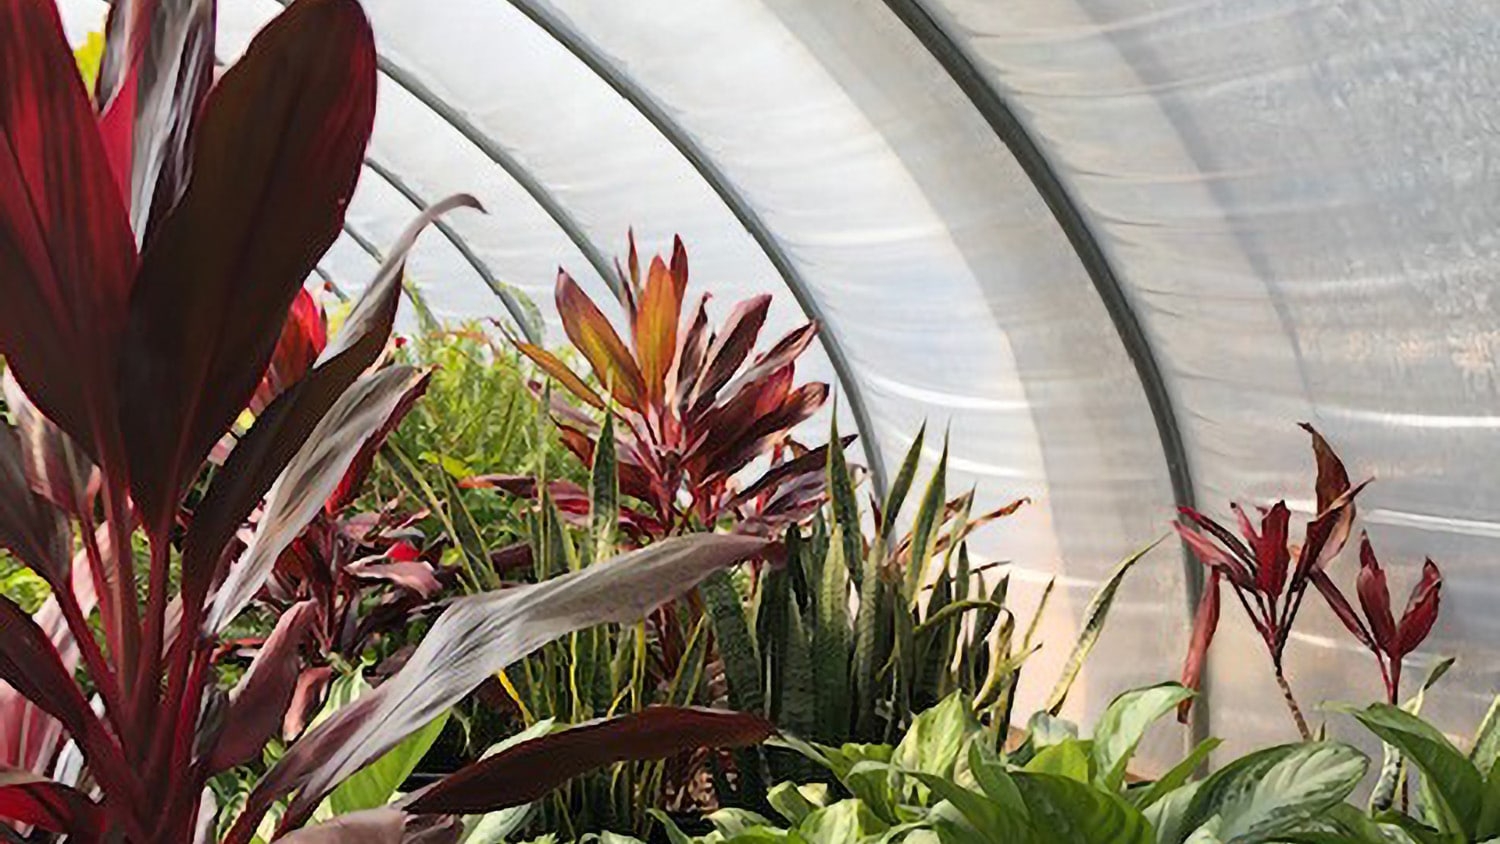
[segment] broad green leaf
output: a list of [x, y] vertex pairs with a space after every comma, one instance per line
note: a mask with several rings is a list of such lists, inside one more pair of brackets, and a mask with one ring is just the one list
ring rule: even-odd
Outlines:
[[1109, 611], [1119, 587], [1130, 570], [1166, 537], [1162, 536], [1123, 560], [1096, 593], [1086, 609], [1078, 638], [1048, 699], [1045, 709], [1055, 716], [1060, 711], [1083, 664], [1100, 636]]
[[980, 728], [971, 711], [968, 703], [960, 693], [954, 693], [916, 717], [905, 736], [895, 750], [893, 763], [900, 768], [951, 777], [969, 739], [978, 733]]
[[1025, 764], [1024, 770], [1028, 772], [1053, 774], [1085, 783], [1092, 781], [1089, 743], [1074, 739], [1070, 739], [1042, 749]]
[[755, 827], [766, 827], [774, 825], [769, 819], [752, 811], [732, 807], [720, 809], [708, 814], [707, 818], [719, 833], [727, 838], [731, 838]]
[[330, 794], [328, 801], [334, 813], [340, 815], [387, 805], [440, 735], [448, 720], [449, 714], [445, 712], [410, 735], [384, 755], [343, 782]]
[[1094, 731], [1091, 751], [1098, 784], [1108, 791], [1117, 792], [1124, 781], [1128, 764], [1149, 727], [1163, 716], [1174, 710], [1180, 702], [1193, 696], [1192, 691], [1176, 683], [1168, 683], [1125, 692], [1113, 700], [1098, 721]]
[[1398, 748], [1423, 774], [1423, 784], [1437, 797], [1441, 832], [1459, 832], [1472, 837], [1475, 833], [1484, 801], [1484, 784], [1480, 773], [1468, 759], [1454, 747], [1442, 733], [1416, 716], [1387, 704], [1372, 704], [1362, 709], [1338, 707], [1357, 719], [1384, 741]]
[[1211, 775], [1195, 792], [1184, 819], [1183, 832], [1193, 830], [1215, 818], [1219, 818], [1218, 837], [1226, 844], [1249, 844], [1279, 840], [1278, 836], [1293, 832], [1310, 819], [1342, 802], [1366, 774], [1369, 759], [1351, 746], [1335, 743], [1305, 743], [1268, 748], [1238, 759]]
[[[1403, 787], [1407, 780], [1407, 767], [1403, 756], [1395, 746], [1382, 742], [1382, 763], [1379, 776], [1369, 801], [1370, 811], [1375, 812], [1390, 808], [1394, 802], [1397, 791]], [[1425, 680], [1414, 695], [1402, 704], [1401, 709], [1415, 716], [1419, 716], [1427, 692], [1451, 667], [1455, 661], [1452, 657], [1440, 661], [1430, 670]]]
[[1155, 844], [1152, 827], [1140, 812], [1115, 795], [1067, 777], [1044, 773], [1016, 772], [1012, 777], [1032, 816], [1033, 825], [1049, 844]]
[[1156, 832], [1156, 844], [1180, 844], [1193, 829], [1188, 826], [1189, 812], [1196, 796], [1206, 781], [1198, 781], [1165, 793], [1162, 797], [1143, 809], [1143, 814]]
[[886, 831], [890, 827], [860, 800], [845, 800], [813, 812], [798, 826], [797, 831], [809, 844], [849, 844]]
[[797, 784], [790, 782], [781, 782], [771, 788], [767, 795], [767, 801], [789, 824], [797, 825], [820, 806], [809, 799], [800, 789]]
[[1497, 696], [1486, 713], [1476, 733], [1469, 757], [1479, 771], [1489, 770], [1500, 757], [1500, 696]]
[[974, 830], [983, 835], [985, 840], [999, 843], [1012, 841], [1019, 837], [1027, 835], [1027, 827], [1025, 818], [1006, 811], [1004, 806], [984, 795], [959, 786], [949, 778], [919, 771], [905, 771], [904, 774], [917, 780], [938, 798], [953, 806]]

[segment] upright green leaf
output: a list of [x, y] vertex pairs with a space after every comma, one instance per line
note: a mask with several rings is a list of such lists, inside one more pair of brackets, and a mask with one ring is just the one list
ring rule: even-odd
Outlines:
[[888, 547], [899, 513], [912, 485], [919, 462], [924, 441], [926, 425], [924, 421], [908, 450], [887, 494], [882, 511], [882, 522], [877, 527], [879, 537]]
[[859, 511], [853, 483], [842, 448], [836, 413], [831, 415], [831, 432], [828, 451], [827, 482], [834, 519], [834, 540], [843, 549], [840, 558], [849, 568], [848, 573], [857, 583], [862, 576], [863, 543]]
[[922, 499], [913, 528], [905, 576], [904, 599], [908, 606], [914, 604], [920, 588], [925, 581], [926, 569], [936, 543], [937, 535], [943, 520], [946, 501], [945, 492], [948, 445], [945, 437], [942, 454]]
[[829, 558], [822, 567], [821, 580], [816, 596], [812, 648], [813, 671], [817, 679], [817, 728], [814, 734], [819, 740], [836, 741], [848, 737], [852, 707], [850, 682], [851, 640], [849, 612], [849, 574], [843, 560], [845, 551], [841, 542], [843, 526], [835, 524], [832, 535]]
[[858, 587], [858, 603], [854, 624], [854, 674], [855, 736], [862, 739], [874, 738], [876, 703], [879, 694], [877, 682], [879, 668], [883, 663], [880, 611], [883, 603], [882, 594], [888, 589], [880, 574], [878, 565], [873, 555], [864, 561], [864, 574]]
[[1065, 700], [1085, 661], [1101, 634], [1107, 616], [1119, 587], [1130, 570], [1148, 553], [1162, 541], [1162, 536], [1123, 560], [1093, 597], [1085, 612], [1079, 635], [1057, 682], [1048, 698], [1046, 709], [1053, 714], [1060, 712]]
[[1500, 757], [1500, 696], [1497, 696], [1486, 713], [1476, 733], [1469, 757], [1479, 771], [1489, 770]]
[[413, 733], [383, 756], [345, 780], [329, 795], [328, 802], [335, 815], [342, 815], [362, 810], [386, 806], [436, 741], [448, 721], [449, 715], [446, 711], [424, 727]]
[[590, 501], [591, 531], [594, 539], [593, 560], [604, 560], [614, 556], [619, 515], [619, 494], [618, 469], [614, 431], [613, 414], [606, 414], [596, 445], [590, 481]]
[[699, 587], [710, 619], [720, 655], [724, 663], [731, 707], [742, 712], [764, 713], [764, 695], [760, 675], [760, 661], [740, 596], [727, 571], [720, 571], [707, 576]]
[[894, 752], [893, 763], [902, 769], [920, 771], [946, 777], [951, 777], [971, 738], [978, 733], [980, 728], [972, 713], [968, 701], [956, 692], [915, 717], [909, 729]]
[[[1393, 745], [1382, 743], [1382, 763], [1379, 777], [1370, 797], [1369, 806], [1372, 812], [1378, 812], [1390, 808], [1394, 802], [1397, 791], [1403, 788], [1407, 780], [1407, 768], [1403, 755]], [[1402, 704], [1401, 709], [1413, 715], [1419, 715], [1427, 692], [1451, 667], [1455, 661], [1451, 656], [1434, 665], [1415, 695]]]

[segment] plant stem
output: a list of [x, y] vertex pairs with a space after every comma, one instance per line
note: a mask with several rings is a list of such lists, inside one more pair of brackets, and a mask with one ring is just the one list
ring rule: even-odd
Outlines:
[[1311, 741], [1313, 737], [1284, 673], [1282, 666], [1278, 660], [1274, 664], [1274, 672], [1276, 680], [1282, 692], [1286, 704], [1304, 741]]

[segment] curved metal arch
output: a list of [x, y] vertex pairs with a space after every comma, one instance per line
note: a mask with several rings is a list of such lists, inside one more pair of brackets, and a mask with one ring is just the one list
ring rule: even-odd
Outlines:
[[[999, 92], [989, 84], [970, 55], [927, 8], [923, 0], [884, 0], [885, 4], [942, 67], [1017, 160], [1068, 239], [1100, 297], [1141, 382], [1155, 424], [1168, 471], [1175, 504], [1179, 507], [1196, 507], [1196, 495], [1187, 453], [1172, 396], [1149, 340], [1120, 279], [1109, 262], [1094, 231], [1049, 159]], [[1194, 613], [1204, 588], [1202, 568], [1184, 548], [1184, 567], [1189, 616]], [[1205, 684], [1194, 707], [1193, 743], [1207, 736], [1209, 721], [1208, 690]]]
[[[537, 344], [540, 340], [535, 327], [513, 295], [495, 277], [485, 262], [477, 256], [464, 238], [442, 219], [438, 219], [432, 224], [459, 253], [501, 301], [530, 343]], [[364, 161], [365, 165], [389, 184], [419, 211], [425, 211], [430, 204], [402, 178], [372, 155], [367, 154]]]
[[[527, 169], [476, 126], [402, 66], [380, 52], [377, 56], [377, 69], [400, 88], [415, 98], [472, 144], [516, 182], [543, 210], [574, 244], [613, 293], [619, 295], [618, 280], [611, 264], [584, 231], [578, 222], [545, 187], [533, 177]], [[285, 9], [292, 0], [273, 0]]]
[[819, 323], [819, 337], [842, 387], [863, 445], [875, 495], [883, 500], [887, 489], [887, 474], [883, 458], [874, 435], [874, 424], [846, 353], [803, 276], [765, 222], [715, 161], [668, 113], [664, 107], [563, 20], [534, 0], [510, 0], [511, 4], [605, 82], [668, 140], [717, 194], [771, 262], [806, 317]]

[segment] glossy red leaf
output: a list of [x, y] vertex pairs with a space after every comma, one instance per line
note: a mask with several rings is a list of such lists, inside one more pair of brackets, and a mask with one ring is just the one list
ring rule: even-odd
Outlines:
[[250, 403], [251, 411], [258, 414], [278, 395], [305, 376], [326, 346], [328, 338], [325, 315], [311, 293], [304, 286], [297, 293], [274, 349], [267, 369]]
[[1342, 495], [1350, 488], [1350, 480], [1343, 463], [1323, 436], [1309, 423], [1299, 423], [1300, 427], [1310, 434], [1317, 464], [1316, 496], [1318, 513], [1322, 514]]
[[1279, 501], [1263, 516], [1261, 532], [1255, 541], [1257, 566], [1255, 574], [1258, 589], [1262, 594], [1274, 599], [1280, 596], [1286, 581], [1290, 561], [1289, 536], [1290, 512], [1284, 501]]
[[716, 401], [720, 389], [728, 383], [753, 348], [765, 319], [771, 300], [770, 294], [762, 294], [738, 303], [706, 352], [701, 373], [694, 384], [691, 406], [693, 414], [702, 413]]
[[[773, 491], [783, 484], [809, 473], [823, 473], [827, 465], [828, 457], [828, 444], [824, 444], [800, 456], [776, 465], [731, 500], [728, 506], [738, 506], [760, 495]], [[854, 433], [840, 438], [839, 449], [845, 449], [858, 437]]]
[[1389, 654], [1395, 650], [1396, 628], [1391, 609], [1389, 592], [1385, 574], [1375, 557], [1367, 536], [1362, 539], [1360, 554], [1361, 567], [1357, 577], [1356, 590], [1364, 615], [1369, 623], [1372, 636], [1381, 649]]
[[176, 209], [163, 220], [144, 254], [129, 309], [129, 322], [120, 366], [121, 420], [131, 467], [131, 492], [149, 532], [158, 535], [170, 525], [181, 493], [211, 449], [248, 402], [264, 372], [296, 292], [338, 234], [362, 164], [374, 114], [376, 72], [373, 36], [357, 0], [299, 0], [262, 29], [210, 92], [195, 131], [192, 178]]
[[100, 809], [87, 795], [73, 788], [32, 773], [0, 766], [0, 818], [31, 825], [50, 832], [65, 834], [86, 841], [96, 840], [103, 828]]
[[1437, 566], [1430, 558], [1424, 562], [1421, 578], [1412, 591], [1397, 630], [1394, 658], [1399, 658], [1414, 651], [1426, 639], [1435, 623], [1439, 611], [1442, 576]]
[[145, 238], [149, 220], [161, 220], [185, 190], [189, 174], [190, 142], [195, 120], [214, 76], [215, 0], [115, 0], [110, 7], [105, 48], [95, 88], [96, 101], [102, 105], [100, 128], [138, 240]]
[[768, 351], [756, 357], [754, 363], [733, 380], [722, 392], [732, 395], [746, 384], [762, 379], [791, 364], [803, 353], [816, 337], [818, 330], [817, 322], [809, 322], [787, 334]]
[[[1191, 638], [1181, 680], [1183, 686], [1196, 691], [1200, 688], [1208, 651], [1214, 637], [1220, 617], [1221, 598], [1220, 591], [1220, 568], [1210, 566], [1207, 580], [1195, 614]], [[1186, 724], [1192, 702], [1191, 697], [1178, 705], [1178, 720]]]
[[290, 825], [301, 823], [335, 785], [386, 751], [514, 661], [565, 633], [605, 623], [628, 623], [645, 617], [653, 608], [681, 596], [709, 574], [762, 552], [769, 543], [748, 537], [701, 534], [670, 539], [544, 582], [458, 599], [440, 616], [402, 669], [374, 691], [345, 706], [294, 744], [251, 794], [247, 805], [224, 844], [245, 844], [271, 802], [295, 789], [298, 793], [286, 816]]
[[183, 591], [194, 607], [201, 607], [222, 550], [338, 399], [360, 375], [378, 360], [388, 341], [397, 310], [406, 258], [421, 232], [439, 216], [458, 207], [481, 208], [473, 197], [459, 194], [439, 202], [412, 221], [388, 253], [386, 260], [351, 310], [341, 328], [324, 349], [310, 373], [277, 398], [261, 413], [248, 433], [237, 444], [197, 508], [186, 536], [183, 555]]
[[588, 361], [597, 379], [608, 388], [616, 401], [626, 407], [639, 412], [643, 410], [646, 391], [642, 374], [636, 361], [600, 310], [565, 271], [559, 271], [556, 289], [556, 304], [566, 332], [571, 342]]
[[437, 579], [432, 568], [428, 563], [420, 561], [410, 562], [380, 562], [376, 559], [367, 561], [357, 561], [346, 566], [345, 571], [351, 576], [360, 580], [390, 583], [395, 586], [412, 592], [425, 599], [430, 599], [442, 591], [442, 585]]
[[677, 367], [673, 370], [672, 377], [679, 413], [685, 413], [692, 393], [696, 386], [709, 347], [713, 339], [713, 334], [709, 327], [706, 304], [710, 297], [706, 292], [700, 297], [694, 318], [686, 332], [681, 334], [677, 356]]
[[474, 814], [527, 804], [544, 796], [573, 777], [616, 762], [661, 759], [700, 748], [738, 748], [761, 743], [775, 733], [775, 727], [759, 715], [718, 710], [658, 706], [627, 715], [590, 722], [522, 742], [464, 768], [416, 794], [403, 804], [412, 813]]
[[[1173, 527], [1199, 560], [1212, 571], [1221, 571], [1238, 588], [1251, 590], [1255, 588], [1254, 577], [1243, 563], [1188, 526], [1174, 522]], [[1194, 522], [1208, 519], [1200, 514], [1195, 514]]]
[[411, 391], [425, 384], [431, 373], [404, 366], [393, 366], [361, 378], [339, 397], [277, 479], [268, 494], [264, 510], [247, 550], [231, 567], [216, 596], [208, 618], [207, 633], [217, 633], [244, 608], [264, 584], [279, 556], [320, 510], [347, 471], [363, 443], [377, 432]]
[[230, 692], [226, 718], [227, 728], [221, 734], [208, 759], [207, 772], [211, 775], [259, 757], [268, 741], [280, 732], [302, 673], [298, 650], [306, 640], [318, 618], [318, 607], [315, 601], [305, 601], [295, 605], [280, 616], [270, 636], [261, 647], [246, 673]]
[[0, 157], [0, 293], [8, 314], [0, 323], [0, 351], [23, 388], [42, 411], [93, 456], [116, 441], [115, 366], [136, 264], [134, 239], [97, 130], [94, 115], [53, 4], [31, 0], [0, 0]]

